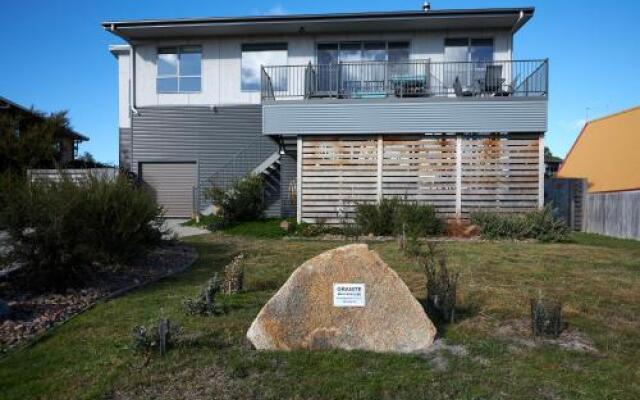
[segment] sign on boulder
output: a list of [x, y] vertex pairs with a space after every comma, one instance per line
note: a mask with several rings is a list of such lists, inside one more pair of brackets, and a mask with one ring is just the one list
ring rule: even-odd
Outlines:
[[388, 267], [378, 254], [365, 244], [353, 244], [327, 251], [307, 261], [295, 270], [288, 280], [261, 310], [246, 335], [254, 347], [260, 350], [329, 349], [365, 350], [380, 352], [418, 352], [427, 349], [433, 342], [436, 330], [421, 306], [395, 271]]

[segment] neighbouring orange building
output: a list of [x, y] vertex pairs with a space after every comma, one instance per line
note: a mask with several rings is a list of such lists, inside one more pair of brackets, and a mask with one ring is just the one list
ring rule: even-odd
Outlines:
[[640, 190], [640, 106], [591, 121], [586, 124], [567, 155], [556, 176], [564, 178], [586, 178], [589, 193], [612, 192], [635, 190]]

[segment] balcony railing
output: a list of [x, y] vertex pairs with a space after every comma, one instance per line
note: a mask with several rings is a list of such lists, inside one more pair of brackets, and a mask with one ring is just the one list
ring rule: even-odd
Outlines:
[[370, 99], [394, 97], [456, 97], [517, 96], [548, 96], [548, 60], [524, 60], [477, 62], [433, 62], [429, 60], [413, 60], [406, 62], [350, 62], [322, 65], [315, 64], [299, 65], [263, 66], [261, 70], [261, 92], [262, 100], [294, 100], [331, 98], [346, 99]]

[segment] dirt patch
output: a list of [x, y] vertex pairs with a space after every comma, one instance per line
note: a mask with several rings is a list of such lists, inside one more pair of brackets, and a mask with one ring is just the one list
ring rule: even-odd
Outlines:
[[4, 277], [0, 284], [0, 297], [6, 301], [10, 308], [9, 318], [0, 322], [0, 353], [8, 348], [19, 345], [44, 333], [48, 329], [63, 322], [89, 308], [101, 300], [115, 297], [138, 287], [182, 271], [191, 265], [197, 257], [195, 250], [182, 244], [170, 244], [158, 248], [128, 265], [103, 268], [82, 288], [72, 289], [62, 293], [31, 293], [19, 290], [17, 284], [11, 279], [23, 279], [13, 274]]
[[448, 345], [444, 339], [437, 339], [427, 350], [421, 353], [422, 357], [426, 359], [431, 367], [438, 372], [444, 372], [448, 370], [448, 365], [447, 356], [461, 357], [461, 358], [469, 356], [469, 351], [465, 346], [459, 345]]
[[535, 348], [544, 345], [549, 345], [556, 346], [564, 350], [598, 354], [598, 351], [593, 343], [583, 332], [571, 327], [566, 327], [557, 338], [533, 338], [531, 328], [531, 323], [529, 319], [512, 319], [504, 322], [497, 327], [493, 332], [493, 336], [510, 342], [509, 349], [514, 352], [519, 352], [526, 348]]

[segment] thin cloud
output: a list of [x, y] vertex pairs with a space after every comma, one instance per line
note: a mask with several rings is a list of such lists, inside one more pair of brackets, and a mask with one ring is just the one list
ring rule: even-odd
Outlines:
[[282, 5], [278, 4], [272, 7], [263, 14], [268, 15], [282, 15], [287, 14], [287, 11]]

